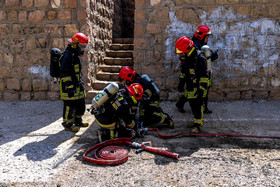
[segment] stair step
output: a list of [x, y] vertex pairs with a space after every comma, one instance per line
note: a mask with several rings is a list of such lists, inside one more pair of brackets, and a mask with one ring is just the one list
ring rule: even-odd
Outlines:
[[100, 71], [96, 74], [96, 79], [98, 79], [91, 84], [93, 90], [88, 91], [87, 94], [87, 98], [90, 99], [94, 98], [97, 94], [101, 92], [106, 86], [113, 82], [118, 82], [119, 77], [118, 76], [120, 69], [125, 66], [133, 67], [133, 60], [134, 38], [115, 38], [114, 37], [113, 42], [110, 46], [110, 50], [106, 51], [106, 56], [104, 59], [104, 64], [98, 66], [98, 67]]
[[114, 38], [113, 41], [113, 43], [128, 44], [133, 44], [134, 40], [134, 38]]
[[128, 57], [132, 58], [133, 56], [133, 51], [131, 50], [122, 51], [120, 50], [117, 51], [111, 50], [107, 51], [106, 52], [106, 56], [109, 57], [117, 57], [121, 58], [120, 57], [124, 58], [128, 58]]
[[[102, 90], [89, 90], [89, 92], [88, 90], [86, 94], [87, 98], [88, 99], [92, 100], [96, 95], [102, 92]], [[91, 104], [91, 101], [87, 102]]]
[[118, 73], [114, 73], [106, 72], [99, 71], [96, 76], [96, 77], [98, 80], [109, 81], [117, 81], [119, 80]]
[[129, 66], [133, 66], [133, 58], [119, 58], [105, 57], [104, 60], [105, 65], [116, 65]]
[[108, 85], [111, 83], [115, 82], [117, 81], [108, 81], [96, 80], [96, 81], [92, 83], [92, 86], [93, 90], [98, 90], [96, 91], [101, 90], [102, 90]]
[[134, 49], [134, 45], [132, 44], [114, 44], [114, 43], [110, 45], [110, 49], [113, 50], [133, 50]]
[[101, 65], [98, 67], [102, 70], [101, 71], [105, 72], [118, 73], [119, 73], [119, 72], [123, 66], [115, 65]]

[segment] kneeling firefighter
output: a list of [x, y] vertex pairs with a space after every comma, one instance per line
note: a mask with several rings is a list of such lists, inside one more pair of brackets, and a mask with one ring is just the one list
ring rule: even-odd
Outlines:
[[96, 121], [101, 128], [98, 132], [99, 141], [101, 142], [105, 140], [112, 139], [120, 137], [128, 137], [135, 136], [135, 122], [134, 120], [138, 104], [143, 96], [143, 87], [139, 84], [133, 84], [125, 88], [119, 89], [117, 83], [112, 83], [106, 87], [103, 92], [96, 96], [92, 101], [93, 109], [91, 113], [95, 115]]
[[149, 75], [143, 75], [141, 76], [129, 67], [124, 67], [120, 70], [119, 75], [119, 80], [121, 85], [129, 85], [134, 83], [138, 83], [142, 85], [144, 90], [144, 92], [141, 104], [140, 117], [140, 121], [144, 123], [142, 124], [145, 126], [149, 126], [153, 124], [159, 123], [163, 123], [167, 124], [169, 128], [174, 128], [174, 123], [170, 116], [166, 113], [165, 114], [160, 106], [160, 101], [159, 90], [155, 84], [153, 82], [148, 76]]
[[185, 91], [185, 95], [189, 102], [194, 118], [193, 123], [189, 124], [188, 127], [192, 127], [191, 133], [199, 133], [200, 129], [203, 125], [204, 121], [203, 108], [203, 99], [207, 94], [208, 83], [207, 66], [207, 60], [204, 54], [197, 50], [194, 45], [194, 42], [187, 37], [183, 36], [176, 41], [175, 48], [176, 46], [175, 53], [179, 55], [181, 60], [185, 61], [186, 68], [185, 77], [186, 75], [187, 86]]

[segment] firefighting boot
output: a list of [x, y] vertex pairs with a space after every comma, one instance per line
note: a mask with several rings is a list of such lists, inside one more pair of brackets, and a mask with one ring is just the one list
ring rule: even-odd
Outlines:
[[187, 112], [184, 110], [184, 105], [188, 100], [184, 95], [180, 97], [178, 103], [177, 101], [176, 106], [179, 112], [183, 113]]
[[80, 128], [73, 124], [69, 124], [63, 123], [62, 124], [65, 130], [72, 132], [78, 132]]
[[89, 123], [85, 122], [82, 122], [75, 124], [76, 126], [81, 127], [88, 127], [89, 125]]
[[192, 123], [188, 123], [187, 126], [189, 128], [195, 127], [194, 126], [194, 122], [190, 122]]
[[102, 142], [110, 139], [110, 133], [108, 129], [100, 128], [102, 129], [98, 129], [97, 132], [97, 136], [100, 143]]
[[79, 127], [88, 127], [89, 125], [89, 123], [85, 122], [83, 122], [81, 117], [80, 116], [76, 116], [74, 122], [75, 125]]
[[185, 111], [183, 105], [182, 107], [179, 101], [176, 103], [176, 106], [179, 112], [183, 113], [187, 112]]
[[174, 123], [170, 116], [168, 114], [164, 114], [167, 116], [164, 122], [165, 123], [169, 126], [168, 127], [173, 129], [174, 127]]
[[196, 126], [195, 126], [191, 129], [191, 133], [198, 134], [200, 131], [200, 127]]

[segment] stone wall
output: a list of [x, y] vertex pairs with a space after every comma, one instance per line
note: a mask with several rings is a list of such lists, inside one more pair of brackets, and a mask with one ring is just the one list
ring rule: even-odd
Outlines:
[[179, 70], [179, 61], [174, 52], [175, 43], [178, 38], [185, 35], [191, 38], [198, 26], [204, 24], [211, 28], [213, 35], [210, 37], [208, 45], [213, 49], [219, 49], [219, 59], [212, 64], [213, 76], [213, 85], [211, 89], [209, 98], [216, 101], [227, 100], [254, 99], [280, 99], [280, 71], [279, 52], [280, 30], [279, 26], [280, 6], [280, 1], [276, 0], [218, 0], [214, 1], [196, 0], [144, 0], [135, 2], [134, 61], [135, 69], [141, 73], [145, 72], [151, 76], [161, 90], [162, 97], [171, 100], [177, 99], [178, 95], [177, 89]]
[[[106, 55], [105, 51], [109, 49], [110, 45], [112, 42], [112, 37], [114, 13], [114, 0], [91, 0], [88, 5], [88, 23], [90, 31], [89, 34], [89, 38], [88, 57], [89, 63], [85, 64], [87, 72], [84, 73], [84, 78], [88, 77], [87, 78], [88, 82], [86, 80], [86, 90], [91, 92], [91, 85], [96, 79], [96, 75], [99, 70], [100, 65], [104, 64], [104, 58]], [[94, 97], [88, 93], [89, 98]]]
[[[84, 63], [83, 70], [84, 75], [90, 75], [94, 74], [96, 64], [100, 64], [105, 52], [111, 42], [112, 34], [113, 0], [0, 0], [0, 100], [55, 100], [59, 98], [59, 85], [54, 83], [49, 74], [50, 49], [54, 47], [64, 50], [68, 43], [67, 39], [72, 37], [76, 32], [83, 32], [89, 37], [90, 43], [87, 54], [83, 56]], [[87, 91], [90, 87], [91, 79], [85, 79]]]

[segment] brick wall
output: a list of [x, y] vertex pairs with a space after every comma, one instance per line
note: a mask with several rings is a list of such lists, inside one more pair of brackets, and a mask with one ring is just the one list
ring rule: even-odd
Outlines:
[[163, 97], [171, 100], [177, 99], [178, 95], [177, 89], [179, 70], [179, 61], [174, 52], [175, 43], [178, 38], [185, 35], [191, 38], [198, 26], [204, 24], [211, 28], [213, 35], [210, 37], [208, 45], [213, 49], [219, 49], [219, 59], [212, 64], [213, 76], [213, 85], [209, 96], [210, 100], [268, 99], [280, 99], [280, 78], [279, 45], [280, 38], [279, 17], [280, 0], [218, 0], [214, 1], [194, 0], [174, 0], [170, 1], [162, 0], [144, 0], [135, 2], [134, 61], [135, 69], [141, 73], [145, 72], [150, 75], [162, 91], [161, 93]]
[[[53, 83], [52, 79], [49, 75], [49, 63], [50, 59], [49, 52], [51, 48], [55, 47], [64, 50], [67, 45], [67, 39], [72, 37], [77, 32], [83, 32], [89, 37], [90, 43], [87, 54], [83, 58], [84, 62], [83, 71], [84, 75], [89, 75], [94, 74], [96, 64], [100, 63], [104, 54], [106, 49], [111, 41], [112, 35], [113, 0], [0, 0], [0, 100], [43, 100], [47, 99], [51, 100], [55, 100], [59, 98], [59, 85]], [[88, 90], [92, 79], [86, 79], [86, 86]]]

